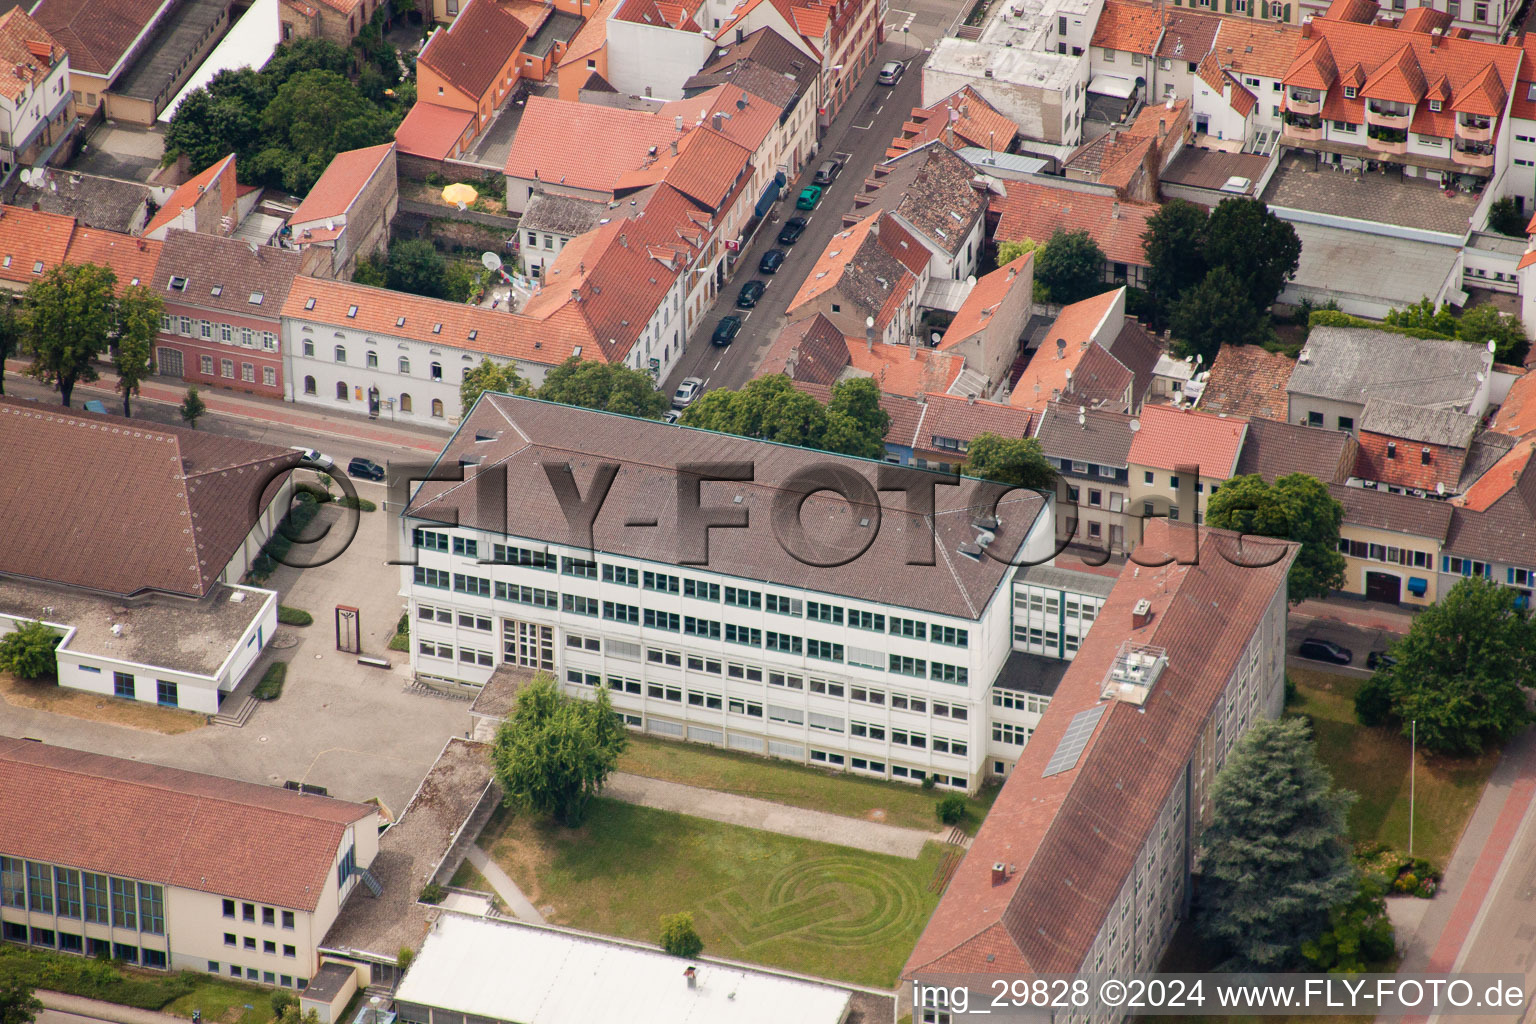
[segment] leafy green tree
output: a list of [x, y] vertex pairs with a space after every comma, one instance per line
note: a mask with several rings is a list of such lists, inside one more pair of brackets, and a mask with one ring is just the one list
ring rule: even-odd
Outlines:
[[20, 352], [26, 336], [24, 323], [15, 303], [9, 296], [0, 296], [0, 395], [4, 395], [5, 361]]
[[307, 192], [336, 153], [386, 142], [394, 125], [388, 112], [369, 102], [344, 76], [330, 70], [307, 70], [293, 75], [278, 88], [272, 100], [261, 113], [261, 127], [266, 144], [262, 154], [274, 149], [293, 155], [293, 162], [259, 159], [264, 168], [282, 163], [284, 177], [280, 186], [300, 195]]
[[838, 382], [833, 385], [826, 411], [826, 423], [823, 439], [824, 450], [865, 458], [882, 459], [885, 451], [883, 439], [890, 426], [890, 416], [880, 405], [881, 394], [878, 385], [870, 378], [858, 378]]
[[153, 290], [143, 285], [132, 285], [125, 289], [116, 304], [116, 350], [114, 354], [114, 365], [118, 378], [118, 386], [123, 398], [123, 416], [131, 416], [130, 396], [138, 394], [142, 380], [155, 372], [152, 350], [163, 309], [163, 302]]
[[0, 1024], [32, 1024], [45, 1007], [35, 995], [32, 988], [16, 978], [0, 981]]
[[1296, 541], [1301, 546], [1288, 574], [1288, 598], [1292, 606], [1313, 597], [1324, 597], [1344, 584], [1346, 562], [1337, 549], [1344, 508], [1319, 480], [1301, 472], [1279, 478], [1268, 486], [1258, 474], [1232, 478], [1208, 499], [1205, 520], [1208, 526], [1255, 535]]
[[1447, 305], [1442, 305], [1437, 309], [1432, 301], [1427, 296], [1405, 308], [1389, 310], [1383, 322], [1388, 325], [1432, 332], [1448, 339], [1457, 337], [1458, 325], [1456, 316]]
[[356, 283], [363, 285], [382, 288], [388, 287], [385, 259], [376, 254], [358, 258], [352, 280]]
[[385, 264], [386, 285], [391, 289], [436, 298], [451, 298], [446, 289], [446, 261], [430, 240], [416, 238], [393, 243], [389, 248]]
[[196, 429], [197, 422], [207, 411], [206, 406], [201, 398], [195, 385], [189, 385], [184, 399], [179, 408], [180, 418], [192, 429]]
[[69, 407], [75, 384], [99, 379], [93, 361], [107, 350], [116, 324], [115, 273], [109, 268], [87, 263], [57, 265], [30, 286], [26, 294], [28, 328], [26, 345], [34, 360], [27, 373], [57, 387], [63, 405]]
[[0, 668], [20, 679], [35, 679], [56, 675], [57, 670], [55, 650], [62, 638], [40, 621], [21, 622], [16, 629], [0, 638]]
[[1327, 929], [1314, 939], [1303, 942], [1301, 948], [1309, 969], [1334, 973], [1360, 973], [1385, 964], [1395, 953], [1393, 925], [1387, 915], [1384, 897], [1385, 888], [1379, 880], [1361, 876], [1355, 897], [1330, 909]]
[[658, 419], [668, 406], [668, 397], [655, 389], [653, 379], [649, 373], [620, 365], [586, 360], [574, 356], [549, 371], [535, 396], [544, 400], [638, 417]]
[[193, 91], [180, 104], [166, 128], [164, 139], [165, 160], [170, 163], [179, 155], [187, 158], [192, 173], [198, 173], [234, 151], [239, 162], [242, 147], [248, 149], [250, 141], [259, 137], [259, 108], [251, 108], [236, 96], [216, 97], [205, 87]]
[[464, 302], [473, 302], [478, 300], [480, 291], [480, 269], [462, 261], [455, 260], [446, 262], [443, 280], [444, 297], [451, 301]]
[[1391, 709], [1406, 736], [1415, 726], [1418, 743], [1436, 753], [1455, 755], [1475, 754], [1509, 740], [1532, 720], [1523, 686], [1536, 674], [1536, 622], [1515, 605], [1515, 592], [1485, 577], [1466, 577], [1415, 616], [1407, 634], [1390, 649], [1397, 663], [1380, 667], [1374, 679], [1391, 694]]
[[296, 1000], [284, 1008], [280, 1015], [274, 1019], [274, 1024], [319, 1024], [318, 1011], [312, 1010], [301, 1012], [301, 1004]]
[[1205, 234], [1205, 256], [1211, 268], [1226, 268], [1240, 283], [1253, 306], [1264, 312], [1278, 297], [1287, 280], [1293, 277], [1299, 265], [1301, 243], [1293, 227], [1273, 214], [1261, 200], [1244, 198], [1229, 198], [1220, 202], [1210, 215]]
[[970, 442], [962, 472], [968, 476], [1025, 488], [1047, 488], [1055, 479], [1055, 471], [1043, 454], [1042, 446], [1038, 438], [1011, 438], [985, 432], [978, 435]]
[[483, 357], [480, 364], [470, 369], [465, 375], [460, 387], [460, 395], [462, 415], [467, 415], [482, 393], [488, 391], [511, 394], [527, 394], [527, 384], [517, 373], [514, 365], [493, 363], [488, 357]]
[[1028, 253], [1037, 251], [1039, 247], [1038, 243], [1029, 239], [1021, 241], [1006, 241], [998, 243], [995, 262], [998, 267], [1005, 266], [1022, 256]]
[[500, 724], [492, 745], [492, 771], [509, 805], [552, 818], [569, 827], [580, 825], [591, 802], [614, 770], [627, 741], [624, 725], [613, 711], [605, 688], [598, 688], [595, 700], [588, 701], [564, 695], [550, 675], [540, 672], [518, 693], [512, 713]]
[[1204, 207], [1179, 199], [1166, 202], [1149, 220], [1142, 241], [1148, 264], [1148, 292], [1154, 315], [1154, 326], [1160, 328], [1166, 325], [1174, 305], [1184, 294], [1203, 280], [1209, 268], [1204, 254], [1205, 238], [1209, 215]]
[[1034, 264], [1034, 279], [1047, 288], [1052, 301], [1064, 304], [1071, 304], [1101, 293], [1110, 287], [1102, 282], [1105, 255], [1086, 229], [1066, 233], [1058, 229], [1042, 250], [1036, 253]]
[[1228, 969], [1275, 972], [1299, 965], [1304, 943], [1315, 942], [1329, 929], [1330, 909], [1354, 897], [1358, 883], [1346, 831], [1346, 815], [1355, 795], [1334, 789], [1328, 770], [1317, 760], [1307, 721], [1296, 717], [1278, 722], [1261, 719], [1236, 745], [1211, 789], [1212, 821], [1201, 838], [1202, 865], [1197, 892], [1197, 925], [1202, 934], [1228, 954]]
[[681, 420], [684, 425], [804, 447], [822, 449], [827, 425], [826, 408], [809, 395], [795, 388], [785, 374], [774, 374], [753, 379], [739, 390], [715, 389], [707, 392], [686, 410]]
[[1225, 266], [1217, 266], [1199, 283], [1190, 288], [1175, 302], [1170, 315], [1170, 324], [1175, 340], [1175, 350], [1181, 355], [1194, 357], [1206, 366], [1213, 362], [1223, 344], [1260, 344], [1269, 337], [1270, 329], [1266, 317], [1249, 299], [1249, 291]]
[[279, 45], [261, 72], [269, 80], [273, 91], [296, 75], [308, 71], [323, 70], [345, 75], [352, 67], [352, 56], [346, 49], [326, 40], [318, 38], [301, 38]]
[[1502, 313], [1494, 305], [1486, 304], [1465, 311], [1457, 325], [1456, 336], [1467, 342], [1483, 345], [1490, 340], [1494, 342], [1494, 356], [1497, 361], [1518, 365], [1522, 363], [1529, 349], [1529, 341], [1520, 320], [1514, 316]]
[[692, 958], [698, 956], [704, 948], [702, 940], [697, 933], [691, 912], [681, 912], [673, 914], [661, 916], [661, 944], [664, 950], [671, 955], [683, 958]]
[[1493, 201], [1489, 209], [1488, 226], [1490, 230], [1503, 235], [1522, 238], [1526, 237], [1527, 218], [1521, 215], [1515, 199], [1509, 195]]

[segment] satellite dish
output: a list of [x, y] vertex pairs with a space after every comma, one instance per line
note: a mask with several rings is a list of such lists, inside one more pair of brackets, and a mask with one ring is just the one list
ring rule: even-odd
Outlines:
[[23, 168], [20, 172], [19, 176], [22, 183], [29, 187], [33, 186], [32, 175], [30, 168]]
[[976, 283], [976, 277], [973, 275], [968, 275], [966, 281], [967, 287], [974, 287]]
[[1445, 486], [1443, 482], [1436, 482], [1436, 495], [1443, 497], [1445, 492]]
[[1138, 418], [1134, 418], [1129, 421], [1128, 427], [1133, 433], [1138, 432], [1141, 428], [1141, 424]]
[[457, 202], [457, 207], [460, 212], [464, 212], [467, 211], [467, 205], [462, 202]]
[[488, 251], [482, 254], [481, 263], [486, 269], [494, 272], [500, 270], [502, 266], [502, 262], [498, 254], [494, 252]]
[[931, 332], [931, 344], [936, 347], [940, 344], [942, 337], [940, 333], [936, 332]]
[[1486, 346], [1487, 351], [1491, 354], [1496, 351], [1496, 344], [1494, 340], [1491, 339], [1487, 341]]

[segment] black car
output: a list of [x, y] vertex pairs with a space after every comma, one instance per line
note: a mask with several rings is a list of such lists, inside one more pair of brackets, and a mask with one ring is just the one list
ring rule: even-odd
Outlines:
[[785, 261], [786, 255], [783, 250], [775, 249], [770, 249], [762, 254], [759, 265], [760, 272], [766, 274], [775, 274]]
[[755, 279], [747, 282], [742, 286], [735, 304], [739, 308], [749, 309], [754, 307], [763, 294], [766, 286], [764, 282]]
[[725, 346], [730, 344], [741, 328], [743, 322], [741, 318], [733, 315], [729, 315], [722, 318], [717, 325], [712, 337], [712, 344], [716, 346]]
[[1330, 641], [1317, 638], [1308, 638], [1303, 640], [1299, 646], [1298, 652], [1301, 657], [1313, 660], [1329, 662], [1342, 665], [1349, 665], [1352, 661], [1352, 653], [1349, 649]]
[[381, 482], [385, 477], [385, 471], [383, 467], [370, 459], [359, 457], [355, 457], [348, 463], [347, 472], [349, 476], [362, 478]]
[[1366, 664], [1368, 669], [1375, 670], [1379, 668], [1392, 666], [1397, 663], [1397, 659], [1391, 655], [1385, 652], [1379, 652], [1373, 650], [1367, 654]]
[[787, 220], [776, 238], [780, 245], [791, 245], [795, 243], [803, 232], [807, 224], [806, 217], [795, 216]]

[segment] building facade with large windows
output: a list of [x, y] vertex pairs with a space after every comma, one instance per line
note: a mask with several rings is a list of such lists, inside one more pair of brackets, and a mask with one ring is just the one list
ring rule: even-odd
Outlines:
[[318, 967], [317, 946], [346, 898], [362, 884], [378, 848], [379, 814], [375, 807], [10, 738], [0, 738], [0, 787], [8, 796], [0, 805], [0, 937], [9, 942], [88, 956], [104, 956], [156, 970], [195, 970], [300, 990]]
[[[1050, 498], [1031, 492], [996, 493], [976, 481], [931, 488], [933, 513], [923, 511], [922, 485], [949, 477], [510, 396], [486, 395], [439, 458], [439, 468], [459, 466], [475, 483], [428, 482], [417, 491], [401, 522], [412, 564], [403, 568], [403, 586], [414, 622], [412, 666], [419, 680], [445, 687], [479, 687], [501, 663], [548, 671], [583, 697], [604, 686], [627, 724], [645, 732], [872, 775], [974, 790], [986, 770], [988, 688], [1014, 648], [1011, 587], [1019, 562], [1048, 560], [1054, 545]], [[578, 506], [600, 494], [588, 508], [592, 542], [567, 530]], [[830, 497], [820, 484], [858, 495], [853, 501]], [[798, 507], [783, 496], [808, 495]]]

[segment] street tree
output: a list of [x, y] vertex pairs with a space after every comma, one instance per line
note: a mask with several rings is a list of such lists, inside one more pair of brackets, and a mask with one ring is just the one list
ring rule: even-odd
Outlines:
[[1204, 254], [1210, 268], [1226, 268], [1239, 282], [1250, 303], [1261, 312], [1268, 310], [1299, 266], [1301, 243], [1292, 225], [1276, 217], [1261, 200], [1230, 197], [1220, 202], [1210, 215], [1206, 228]]
[[889, 414], [881, 407], [879, 386], [870, 378], [856, 378], [833, 384], [826, 410], [826, 422], [823, 438], [823, 450], [865, 458], [882, 459], [885, 453], [884, 439], [891, 422]]
[[1054, 469], [1043, 454], [1041, 442], [1036, 438], [1010, 438], [983, 431], [970, 441], [962, 471], [967, 476], [1020, 487], [1043, 488], [1051, 486], [1056, 476]]
[[1242, 971], [1281, 971], [1300, 965], [1304, 943], [1316, 942], [1330, 927], [1330, 910], [1356, 896], [1359, 878], [1352, 861], [1346, 819], [1354, 794], [1333, 789], [1331, 775], [1317, 759], [1307, 720], [1294, 718], [1280, 721], [1260, 720], [1239, 740], [1215, 780], [1211, 793], [1212, 819], [1202, 838], [1201, 871], [1197, 887], [1197, 928], [1227, 955], [1226, 968]]
[[1288, 574], [1288, 600], [1293, 606], [1306, 599], [1323, 597], [1344, 585], [1346, 562], [1337, 549], [1344, 508], [1318, 479], [1301, 472], [1278, 478], [1273, 485], [1267, 485], [1259, 475], [1238, 476], [1226, 482], [1207, 501], [1205, 521], [1208, 526], [1248, 534], [1296, 541], [1301, 546]]
[[56, 648], [62, 638], [41, 621], [22, 622], [17, 628], [0, 639], [0, 668], [18, 678], [28, 680], [56, 676]]
[[827, 425], [827, 410], [814, 397], [795, 388], [785, 374], [774, 374], [753, 379], [739, 390], [717, 389], [706, 392], [686, 410], [681, 420], [684, 425], [803, 447], [823, 449]]
[[493, 773], [509, 805], [551, 818], [571, 828], [581, 824], [590, 804], [615, 769], [627, 741], [624, 725], [612, 708], [605, 688], [599, 688], [593, 701], [564, 695], [550, 675], [540, 672], [518, 693], [512, 712], [499, 727], [492, 745]]
[[32, 1024], [45, 1009], [44, 1005], [35, 995], [31, 986], [25, 984], [18, 978], [11, 978], [0, 982], [0, 1024]]
[[467, 416], [481, 394], [487, 391], [510, 394], [527, 394], [527, 385], [517, 373], [514, 365], [493, 363], [488, 357], [483, 357], [481, 363], [467, 371], [460, 386], [461, 413]]
[[76, 383], [99, 379], [93, 361], [108, 349], [116, 324], [115, 273], [109, 268], [88, 263], [66, 264], [55, 266], [29, 287], [26, 294], [27, 320], [27, 348], [34, 358], [28, 373], [57, 388], [63, 405], [69, 407]]
[[201, 398], [195, 385], [189, 385], [184, 399], [179, 408], [180, 418], [192, 429], [196, 429], [197, 422], [206, 412], [206, 406]]
[[1253, 303], [1245, 286], [1225, 266], [1216, 266], [1197, 284], [1186, 290], [1173, 305], [1169, 319], [1178, 353], [1208, 366], [1213, 362], [1223, 344], [1258, 344], [1266, 340], [1270, 332], [1266, 317]]
[[1101, 293], [1109, 288], [1102, 280], [1105, 255], [1086, 229], [1068, 232], [1058, 229], [1034, 259], [1034, 279], [1046, 287], [1053, 302], [1071, 304]]
[[1147, 229], [1141, 238], [1148, 265], [1148, 291], [1154, 314], [1154, 328], [1165, 327], [1175, 303], [1190, 289], [1203, 280], [1209, 268], [1204, 254], [1205, 236], [1209, 215], [1205, 208], [1184, 200], [1172, 199], [1163, 205], [1147, 222]]
[[535, 396], [543, 400], [650, 419], [659, 418], [668, 405], [667, 397], [655, 389], [654, 380], [649, 373], [621, 365], [581, 359], [575, 355], [549, 371]]
[[9, 296], [0, 296], [0, 395], [4, 395], [5, 361], [15, 355], [19, 355], [26, 336], [24, 323], [16, 304]]
[[118, 389], [122, 395], [124, 417], [131, 416], [130, 397], [138, 394], [143, 380], [155, 372], [152, 350], [163, 310], [163, 302], [153, 290], [143, 285], [130, 285], [117, 300], [116, 311], [114, 367], [118, 377]]
[[1479, 576], [1462, 579], [1435, 603], [1418, 611], [1406, 635], [1390, 649], [1396, 664], [1383, 664], [1370, 683], [1389, 694], [1391, 714], [1400, 722], [1404, 736], [1416, 731], [1417, 742], [1433, 752], [1451, 755], [1473, 755], [1505, 742], [1532, 721], [1524, 688], [1536, 675], [1536, 620], [1515, 604], [1516, 592], [1488, 578]]
[[1021, 241], [1004, 241], [997, 244], [995, 262], [998, 267], [1003, 267], [1024, 255], [1037, 251], [1039, 247], [1038, 243], [1030, 239], [1025, 239]]

